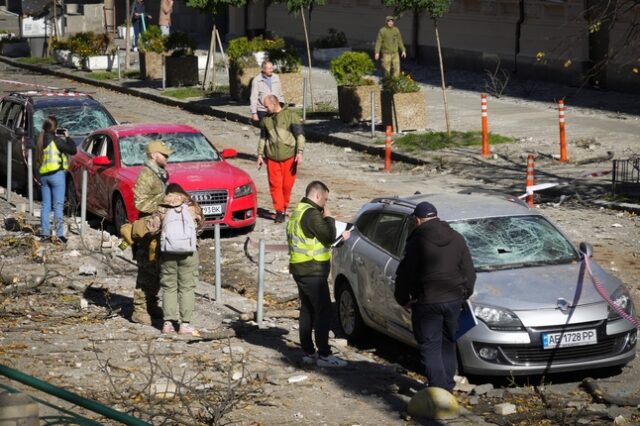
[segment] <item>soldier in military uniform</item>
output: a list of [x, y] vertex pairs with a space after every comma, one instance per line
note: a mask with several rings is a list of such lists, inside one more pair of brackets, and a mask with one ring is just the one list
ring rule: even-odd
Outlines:
[[406, 58], [406, 49], [403, 43], [402, 36], [398, 28], [394, 26], [395, 18], [392, 16], [386, 16], [386, 25], [379, 30], [376, 41], [374, 52], [376, 61], [380, 59], [380, 53], [382, 53], [382, 59], [381, 63], [385, 77], [390, 75], [396, 77], [400, 75], [400, 66], [399, 51], [403, 59]]
[[[133, 300], [134, 310], [131, 318], [132, 322], [151, 325], [153, 319], [161, 320], [163, 316], [162, 309], [158, 306], [159, 278], [159, 265], [157, 253], [158, 249], [158, 236], [146, 235], [135, 243], [134, 253], [138, 266], [138, 272]], [[148, 158], [137, 179], [133, 189], [135, 207], [139, 211], [141, 219], [155, 213], [164, 197], [169, 176], [165, 168], [172, 151], [162, 140], [156, 140], [149, 143], [146, 150]]]

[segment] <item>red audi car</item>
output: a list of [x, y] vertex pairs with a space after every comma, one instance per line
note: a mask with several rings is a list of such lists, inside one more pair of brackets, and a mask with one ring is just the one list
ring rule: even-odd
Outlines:
[[205, 215], [206, 227], [212, 227], [216, 222], [227, 228], [251, 228], [255, 225], [257, 200], [256, 186], [247, 173], [224, 160], [238, 155], [235, 149], [225, 149], [220, 153], [204, 135], [196, 129], [186, 125], [150, 123], [119, 125], [94, 131], [82, 142], [77, 153], [70, 161], [69, 181], [67, 185], [67, 201], [75, 208], [81, 198], [83, 168], [88, 169], [87, 196], [87, 211], [111, 221], [118, 231], [123, 223], [137, 219], [138, 213], [134, 206], [133, 188], [137, 177], [147, 158], [146, 147], [151, 140], [161, 139], [174, 151], [167, 166], [170, 183], [178, 183], [200, 204]]

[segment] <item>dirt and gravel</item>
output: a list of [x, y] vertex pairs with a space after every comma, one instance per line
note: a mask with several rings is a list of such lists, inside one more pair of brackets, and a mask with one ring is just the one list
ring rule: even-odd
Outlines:
[[[135, 272], [128, 250], [122, 254], [115, 245], [117, 238], [100, 232], [101, 222], [93, 219], [91, 233], [83, 240], [78, 236], [76, 223], [70, 223], [70, 242], [65, 248], [35, 242], [25, 226], [34, 222], [27, 218], [21, 230], [0, 230], [0, 363], [158, 424], [189, 424], [219, 417], [242, 424], [436, 424], [402, 415], [412, 392], [421, 388], [422, 377], [416, 350], [375, 334], [368, 344], [352, 347], [338, 335], [331, 340], [336, 352], [351, 362], [345, 370], [303, 368], [300, 364], [295, 313], [295, 286], [287, 272], [287, 253], [279, 251], [267, 253], [266, 294], [266, 319], [263, 329], [250, 322], [255, 291], [258, 239], [271, 244], [284, 243], [284, 226], [260, 218], [252, 234], [223, 232], [222, 248], [222, 285], [226, 289], [219, 304], [212, 301], [214, 274], [212, 235], [205, 235], [200, 247], [203, 283], [198, 289], [195, 325], [203, 329], [203, 339], [167, 338], [158, 329], [131, 324], [126, 318], [130, 311]], [[330, 207], [339, 219], [348, 220], [363, 203], [378, 195], [491, 190], [523, 194], [525, 174], [521, 158], [531, 147], [525, 138], [513, 145], [494, 147], [492, 159], [482, 159], [472, 150], [447, 151], [433, 156], [425, 167], [394, 163], [392, 173], [382, 173], [382, 160], [350, 149], [315, 143], [308, 144], [292, 198], [300, 198], [307, 181], [320, 178], [331, 188]], [[608, 392], [639, 399], [640, 363], [636, 360], [622, 370], [494, 382], [495, 388], [470, 386], [455, 393], [464, 409], [464, 416], [446, 424], [611, 424], [614, 418], [634, 425], [640, 423], [638, 404], [619, 407], [599, 403], [579, 385], [583, 378], [595, 374]], [[586, 240], [593, 244], [595, 260], [626, 282], [636, 305], [640, 306], [640, 219], [632, 213], [595, 207], [594, 201], [606, 195], [607, 178], [579, 178], [583, 173], [611, 168], [608, 162], [560, 165], [547, 155], [537, 158], [537, 177], [567, 182], [565, 186], [540, 196], [538, 207], [577, 243]], [[46, 76], [35, 75], [0, 65], [3, 74], [21, 80], [90, 91], [121, 121], [138, 122], [163, 121], [182, 122], [199, 128], [220, 148], [235, 147], [241, 154], [230, 162], [248, 171], [258, 186], [259, 207], [271, 209], [265, 171], [257, 171], [254, 156], [258, 129], [245, 125], [189, 113], [141, 99]], [[595, 145], [574, 146], [585, 160], [622, 145], [626, 151], [635, 149], [636, 135], [632, 131], [607, 139], [605, 130]], [[512, 402], [519, 412], [512, 417], [493, 414], [494, 404]], [[22, 216], [0, 198], [0, 211], [4, 219]], [[453, 88], [450, 97], [461, 99], [459, 117], [470, 93]], [[539, 150], [552, 149], [553, 137], [538, 134]], [[505, 128], [518, 129], [521, 117], [514, 113]], [[535, 102], [517, 101], [533, 111], [543, 109]], [[187, 407], [205, 407], [199, 413], [185, 414]], [[28, 388], [2, 378], [0, 383], [23, 389]], [[489, 379], [472, 377], [472, 384], [481, 385]], [[628, 113], [626, 124], [638, 118]], [[588, 118], [591, 108], [578, 112]], [[178, 397], [170, 399], [175, 384]]]

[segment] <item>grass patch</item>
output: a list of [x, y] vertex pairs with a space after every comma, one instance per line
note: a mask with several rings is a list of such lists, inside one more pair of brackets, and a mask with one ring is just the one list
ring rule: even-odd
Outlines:
[[211, 97], [219, 95], [226, 95], [230, 94], [228, 85], [224, 85], [220, 86], [216, 86], [213, 90], [203, 90], [199, 87], [183, 87], [172, 89], [163, 90], [162, 94], [165, 96], [171, 97], [182, 100], [190, 98], [202, 98]]
[[54, 62], [54, 58], [52, 57], [25, 57], [21, 58], [18, 58], [17, 61], [18, 62], [26, 64], [36, 65], [53, 64]]
[[[402, 136], [395, 140], [394, 144], [401, 149], [408, 152], [435, 151], [447, 148], [478, 146], [482, 145], [482, 135], [480, 131], [474, 131], [464, 132], [452, 131], [450, 136], [445, 132], [415, 133]], [[516, 140], [510, 137], [489, 133], [489, 145], [508, 143], [512, 143]], [[378, 140], [376, 144], [384, 144], [384, 140]]]
[[[117, 71], [93, 71], [95, 72], [88, 73], [87, 77], [92, 79], [101, 81], [112, 80], [118, 80], [118, 75]], [[140, 72], [135, 70], [130, 70], [132, 71], [122, 72], [121, 75], [124, 78], [136, 79], [140, 77]]]

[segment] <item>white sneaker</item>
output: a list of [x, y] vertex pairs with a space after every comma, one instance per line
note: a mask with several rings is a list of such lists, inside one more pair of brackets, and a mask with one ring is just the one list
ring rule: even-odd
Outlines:
[[138, 48], [137, 47], [133, 47], [132, 51], [135, 52], [139, 51], [138, 50]]
[[317, 361], [318, 357], [318, 354], [316, 353], [312, 354], [305, 354], [302, 358], [302, 364], [305, 365], [315, 365]]
[[345, 360], [340, 358], [333, 355], [329, 355], [324, 357], [320, 355], [317, 360], [317, 365], [320, 367], [344, 367], [349, 363]]

